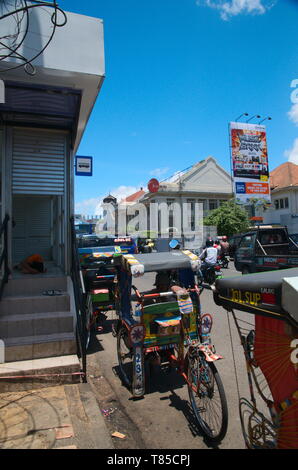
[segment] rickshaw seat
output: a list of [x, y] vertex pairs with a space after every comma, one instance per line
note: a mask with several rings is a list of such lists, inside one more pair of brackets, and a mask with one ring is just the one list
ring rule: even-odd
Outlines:
[[[161, 346], [180, 342], [180, 326], [181, 314], [178, 302], [174, 301], [162, 302], [148, 305], [143, 307], [143, 322], [146, 328], [146, 336], [144, 342], [144, 346]], [[193, 311], [192, 314], [183, 316], [184, 318], [193, 316], [188, 320], [190, 331], [190, 335], [191, 339], [196, 339], [197, 335], [196, 324], [196, 315]]]
[[214, 301], [228, 310], [235, 309], [279, 319], [297, 323], [297, 314], [293, 315], [293, 313], [287, 306], [286, 298], [288, 294], [284, 286], [284, 278], [298, 278], [298, 268], [292, 268], [281, 270], [249, 274], [235, 277], [218, 279], [215, 283]]

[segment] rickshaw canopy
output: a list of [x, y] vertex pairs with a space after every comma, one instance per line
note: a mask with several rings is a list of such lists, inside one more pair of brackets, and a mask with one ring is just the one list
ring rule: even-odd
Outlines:
[[249, 312], [258, 315], [267, 316], [289, 322], [297, 327], [298, 323], [297, 305], [298, 303], [298, 268], [291, 268], [289, 269], [249, 274], [228, 278], [218, 279], [215, 284], [214, 299], [216, 304], [222, 306], [228, 310], [235, 309]]
[[188, 250], [176, 250], [171, 252], [163, 252], [143, 254], [125, 255], [119, 256], [115, 261], [115, 265], [121, 265], [122, 268], [134, 277], [138, 277], [147, 272], [152, 272], [165, 271], [177, 269], [191, 269], [195, 272], [199, 266], [199, 257]]

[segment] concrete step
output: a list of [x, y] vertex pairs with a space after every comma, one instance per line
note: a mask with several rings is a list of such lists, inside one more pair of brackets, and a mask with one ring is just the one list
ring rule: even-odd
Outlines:
[[57, 333], [72, 332], [74, 331], [74, 313], [65, 311], [63, 312], [52, 312], [28, 314], [0, 315], [0, 336], [5, 342], [7, 338], [19, 337], [44, 335]]
[[5, 353], [5, 362], [11, 362], [29, 360], [43, 358], [48, 358], [73, 354], [77, 354], [77, 348], [76, 343], [75, 332], [71, 332], [69, 333], [59, 333], [43, 335], [15, 337], [8, 338], [4, 341]]
[[69, 294], [65, 292], [60, 295], [53, 296], [37, 295], [21, 295], [17, 296], [3, 297], [0, 303], [0, 315], [15, 315], [21, 314], [23, 315], [37, 313], [49, 312], [70, 311], [70, 301]]
[[38, 277], [38, 275], [25, 275], [21, 278], [15, 279], [10, 279], [5, 286], [3, 294], [3, 298], [8, 296], [21, 295], [35, 295], [39, 294], [41, 295], [43, 291], [48, 290], [58, 290], [67, 291], [67, 276], [49, 276], [45, 274], [44, 277]]
[[[24, 361], [12, 362], [0, 364], [0, 393], [23, 391], [64, 384], [80, 383], [80, 364], [77, 355], [66, 355], [52, 358], [28, 360]], [[16, 377], [5, 379], [2, 377]]]

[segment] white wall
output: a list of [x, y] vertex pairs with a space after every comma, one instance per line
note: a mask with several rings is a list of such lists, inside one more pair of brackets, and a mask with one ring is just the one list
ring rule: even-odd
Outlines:
[[[271, 196], [272, 207], [264, 211], [258, 210], [256, 215], [261, 215], [263, 218], [263, 223], [271, 224], [276, 223], [288, 226], [289, 233], [298, 233], [298, 210], [297, 212], [298, 204], [298, 187], [291, 189], [287, 189], [272, 193]], [[287, 197], [289, 201], [289, 207], [281, 209], [275, 209], [275, 200], [284, 199]]]
[[[105, 75], [104, 60], [104, 52], [103, 23], [101, 19], [89, 17], [68, 12], [66, 12], [67, 21], [65, 25], [61, 27], [56, 27], [53, 38], [43, 53], [33, 62], [34, 66], [63, 71], [100, 75]], [[31, 58], [33, 51], [37, 51], [42, 49], [46, 45], [53, 30], [53, 25], [51, 21], [51, 16], [54, 12], [54, 8], [37, 7], [29, 9], [29, 31], [25, 39], [18, 52], [25, 57]], [[15, 27], [14, 15], [1, 24], [1, 36], [7, 34], [11, 34]], [[57, 18], [58, 22], [62, 23], [64, 19], [62, 15], [58, 13]], [[16, 62], [16, 59], [6, 59], [6, 63]], [[21, 24], [23, 31], [26, 24], [25, 18]], [[63, 1], [61, 6], [63, 9]]]

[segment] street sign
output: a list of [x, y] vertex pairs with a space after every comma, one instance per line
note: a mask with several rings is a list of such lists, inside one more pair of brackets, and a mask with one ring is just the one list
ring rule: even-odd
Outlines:
[[79, 176], [92, 176], [92, 170], [93, 172], [92, 163], [92, 157], [86, 156], [76, 156], [75, 167], [75, 174]]
[[153, 193], [158, 191], [159, 189], [159, 183], [157, 179], [153, 178], [148, 182], [148, 190]]

